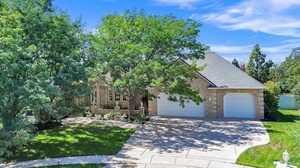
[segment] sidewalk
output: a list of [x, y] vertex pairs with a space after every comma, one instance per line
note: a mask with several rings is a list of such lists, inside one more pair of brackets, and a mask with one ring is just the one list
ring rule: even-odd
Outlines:
[[102, 163], [106, 164], [105, 168], [126, 168], [130, 167], [135, 168], [252, 168], [246, 166], [238, 165], [224, 162], [193, 159], [183, 160], [180, 158], [175, 159], [175, 164], [165, 164], [156, 162], [154, 163], [147, 163], [139, 161], [119, 158], [114, 156], [79, 156], [77, 157], [68, 157], [48, 159], [41, 160], [37, 160], [21, 162], [14, 164], [4, 165], [0, 165], [0, 168], [29, 168], [34, 167], [51, 166], [60, 165], [83, 164], [98, 164]]

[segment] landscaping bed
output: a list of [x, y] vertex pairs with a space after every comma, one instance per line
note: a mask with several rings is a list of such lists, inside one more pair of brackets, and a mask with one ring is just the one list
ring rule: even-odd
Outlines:
[[73, 124], [61, 126], [53, 129], [45, 130], [39, 133], [29, 144], [24, 147], [20, 149], [14, 157], [7, 161], [11, 162], [12, 161], [16, 162], [20, 161], [40, 159], [51, 158], [63, 157], [76, 156], [99, 155], [113, 155], [117, 153], [122, 147], [131, 134], [134, 132], [134, 129], [128, 128], [122, 128], [109, 125], [101, 124], [92, 124]]
[[289, 163], [295, 166], [300, 167], [300, 152], [299, 154], [300, 148], [300, 111], [294, 110], [280, 110], [277, 117], [278, 121], [273, 121], [263, 122], [270, 136], [270, 143], [265, 145], [255, 147], [247, 150], [241, 154], [237, 162], [239, 164], [240, 164], [262, 168], [274, 168], [275, 166], [272, 161], [282, 160], [282, 154], [286, 149], [290, 153], [290, 157]]

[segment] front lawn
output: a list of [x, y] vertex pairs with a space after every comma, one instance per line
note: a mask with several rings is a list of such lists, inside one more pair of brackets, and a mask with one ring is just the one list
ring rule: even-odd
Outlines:
[[99, 155], [113, 155], [118, 152], [129, 137], [134, 131], [133, 129], [128, 129], [111, 126], [107, 125], [99, 124], [82, 124], [80, 125], [76, 124], [72, 124], [74, 125], [64, 126], [57, 128], [44, 131], [35, 137], [30, 144], [19, 150], [15, 156], [8, 161], [20, 161], [40, 159], [61, 157], [76, 156]]
[[249, 149], [239, 156], [237, 163], [240, 164], [262, 168], [274, 168], [273, 161], [282, 160], [282, 154], [286, 149], [290, 153], [290, 157], [289, 163], [296, 166], [300, 167], [300, 111], [292, 110], [280, 110], [280, 113], [278, 117], [280, 121], [274, 122], [264, 122], [264, 124], [267, 129], [271, 139], [270, 143], [266, 145], [256, 147]]

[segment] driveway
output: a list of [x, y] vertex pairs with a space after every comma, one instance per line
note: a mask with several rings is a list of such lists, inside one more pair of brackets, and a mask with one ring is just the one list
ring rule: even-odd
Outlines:
[[239, 168], [244, 166], [233, 165], [240, 154], [247, 149], [254, 146], [269, 143], [269, 137], [263, 125], [260, 121], [240, 120], [211, 120], [201, 119], [197, 120], [190, 119], [168, 118], [153, 117], [151, 121], [137, 129], [133, 136], [129, 139], [127, 143], [117, 155], [115, 160], [121, 163], [122, 161], [127, 164], [136, 165], [135, 167], [188, 167], [211, 168]]

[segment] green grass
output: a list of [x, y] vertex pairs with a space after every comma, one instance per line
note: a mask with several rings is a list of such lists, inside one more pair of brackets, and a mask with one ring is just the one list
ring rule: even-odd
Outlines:
[[274, 168], [273, 161], [282, 160], [282, 154], [286, 149], [290, 153], [290, 157], [289, 163], [296, 166], [300, 167], [300, 111], [292, 110], [280, 110], [278, 117], [279, 121], [275, 122], [264, 122], [264, 124], [267, 129], [271, 139], [269, 144], [248, 149], [248, 150], [241, 154], [237, 162], [239, 164], [257, 167], [262, 168]]
[[106, 165], [104, 164], [78, 164], [74, 165], [66, 165], [54, 166], [38, 167], [39, 168], [102, 168]]
[[116, 127], [100, 124], [89, 124], [85, 125], [70, 125], [44, 131], [38, 135], [26, 146], [19, 150], [14, 157], [8, 161], [20, 161], [40, 159], [62, 157], [75, 156], [98, 155], [113, 155], [117, 153], [121, 148], [129, 137], [134, 131], [133, 129], [128, 129]]

